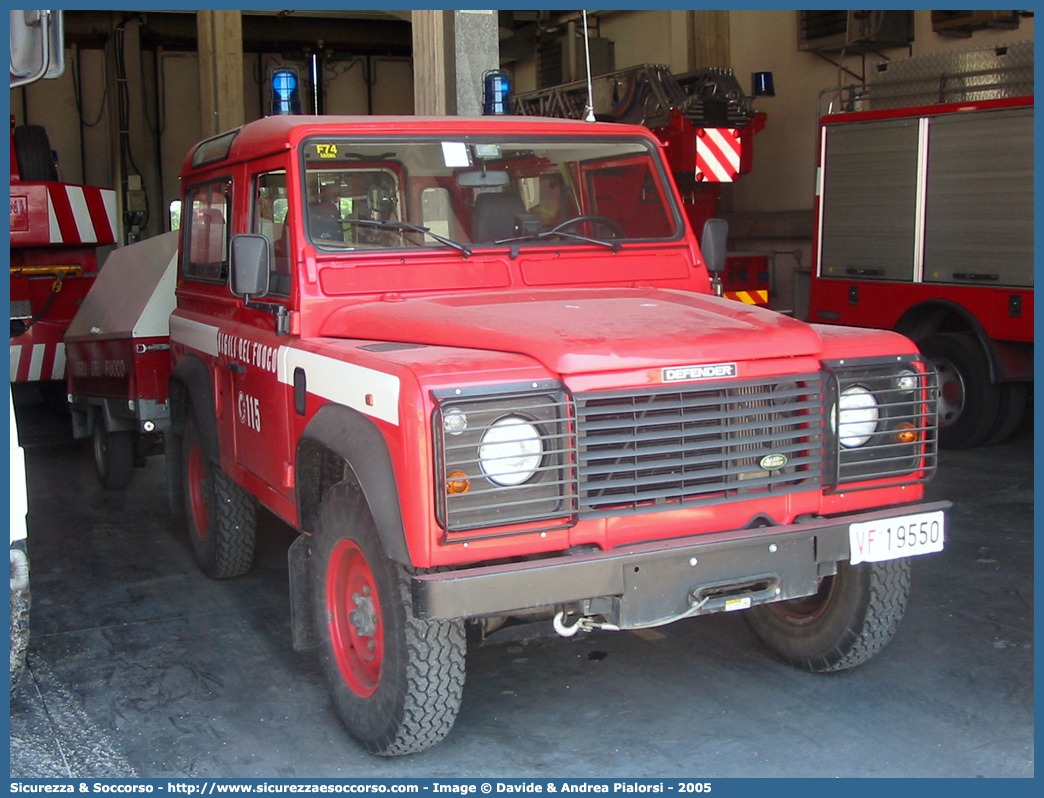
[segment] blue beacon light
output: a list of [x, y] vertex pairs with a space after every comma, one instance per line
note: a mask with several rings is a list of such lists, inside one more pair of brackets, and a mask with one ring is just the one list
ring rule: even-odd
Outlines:
[[294, 70], [287, 68], [277, 68], [272, 74], [271, 80], [272, 90], [272, 99], [270, 111], [270, 115], [289, 115], [302, 113], [298, 76]]

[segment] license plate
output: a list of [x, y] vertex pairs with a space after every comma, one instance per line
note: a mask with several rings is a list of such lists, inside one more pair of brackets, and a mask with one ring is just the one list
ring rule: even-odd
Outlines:
[[935, 511], [852, 524], [849, 529], [851, 554], [850, 563], [854, 565], [863, 562], [877, 562], [941, 551], [944, 545], [944, 511]]

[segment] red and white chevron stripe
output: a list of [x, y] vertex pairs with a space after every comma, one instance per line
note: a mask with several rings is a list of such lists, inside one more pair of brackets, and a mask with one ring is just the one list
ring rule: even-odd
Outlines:
[[697, 130], [696, 147], [696, 180], [702, 182], [732, 182], [739, 176], [742, 146], [740, 130], [733, 128], [704, 128]]
[[43, 380], [65, 380], [66, 357], [65, 344], [57, 341], [33, 342], [21, 344], [13, 343], [10, 347], [10, 368], [11, 382], [31, 382]]
[[114, 190], [78, 185], [48, 182], [44, 183], [11, 183], [11, 226], [11, 246], [75, 245], [101, 245], [115, 243], [118, 236], [116, 195]]

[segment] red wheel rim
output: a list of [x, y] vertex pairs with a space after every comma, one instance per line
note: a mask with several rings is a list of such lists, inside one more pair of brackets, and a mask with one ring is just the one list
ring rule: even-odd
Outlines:
[[777, 614], [792, 624], [801, 626], [809, 624], [817, 620], [823, 613], [829, 604], [833, 593], [837, 577], [825, 577], [821, 582], [817, 593], [803, 598], [780, 602], [769, 605]]
[[936, 359], [932, 361], [936, 367], [939, 378], [938, 418], [940, 427], [950, 426], [959, 419], [964, 407], [966, 394], [966, 387], [960, 373], [949, 361], [942, 359]]
[[200, 447], [192, 444], [189, 451], [188, 464], [189, 495], [192, 515], [196, 533], [200, 540], [206, 540], [208, 533], [208, 511], [204, 495], [204, 483], [206, 476], [206, 465]]
[[342, 539], [331, 554], [327, 577], [326, 604], [331, 643], [335, 659], [344, 681], [353, 692], [361, 697], [370, 697], [377, 689], [383, 657], [383, 623], [374, 575], [363, 553], [355, 542]]

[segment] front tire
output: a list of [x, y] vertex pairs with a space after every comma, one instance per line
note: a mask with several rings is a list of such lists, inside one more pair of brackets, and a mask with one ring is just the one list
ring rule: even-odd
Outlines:
[[202, 570], [213, 579], [231, 578], [247, 573], [253, 564], [256, 536], [256, 518], [257, 506], [254, 497], [238, 485], [216, 464], [207, 459], [201, 447], [198, 427], [190, 412], [182, 445], [182, 479], [189, 536], [196, 559]]
[[845, 670], [864, 663], [878, 653], [893, 637], [904, 614], [910, 589], [910, 564], [906, 558], [878, 563], [864, 563], [854, 566], [846, 562], [838, 562], [838, 574], [822, 579], [819, 592], [813, 596], [756, 607], [747, 613], [748, 626], [759, 641], [789, 665], [811, 672], [828, 672]]
[[387, 757], [419, 752], [441, 741], [450, 731], [460, 706], [465, 672], [465, 634], [463, 621], [425, 621], [414, 617], [408, 569], [386, 556], [361, 493], [342, 481], [325, 494], [319, 513], [312, 558], [312, 594], [320, 662], [329, 684], [336, 710], [349, 732], [370, 752]]

